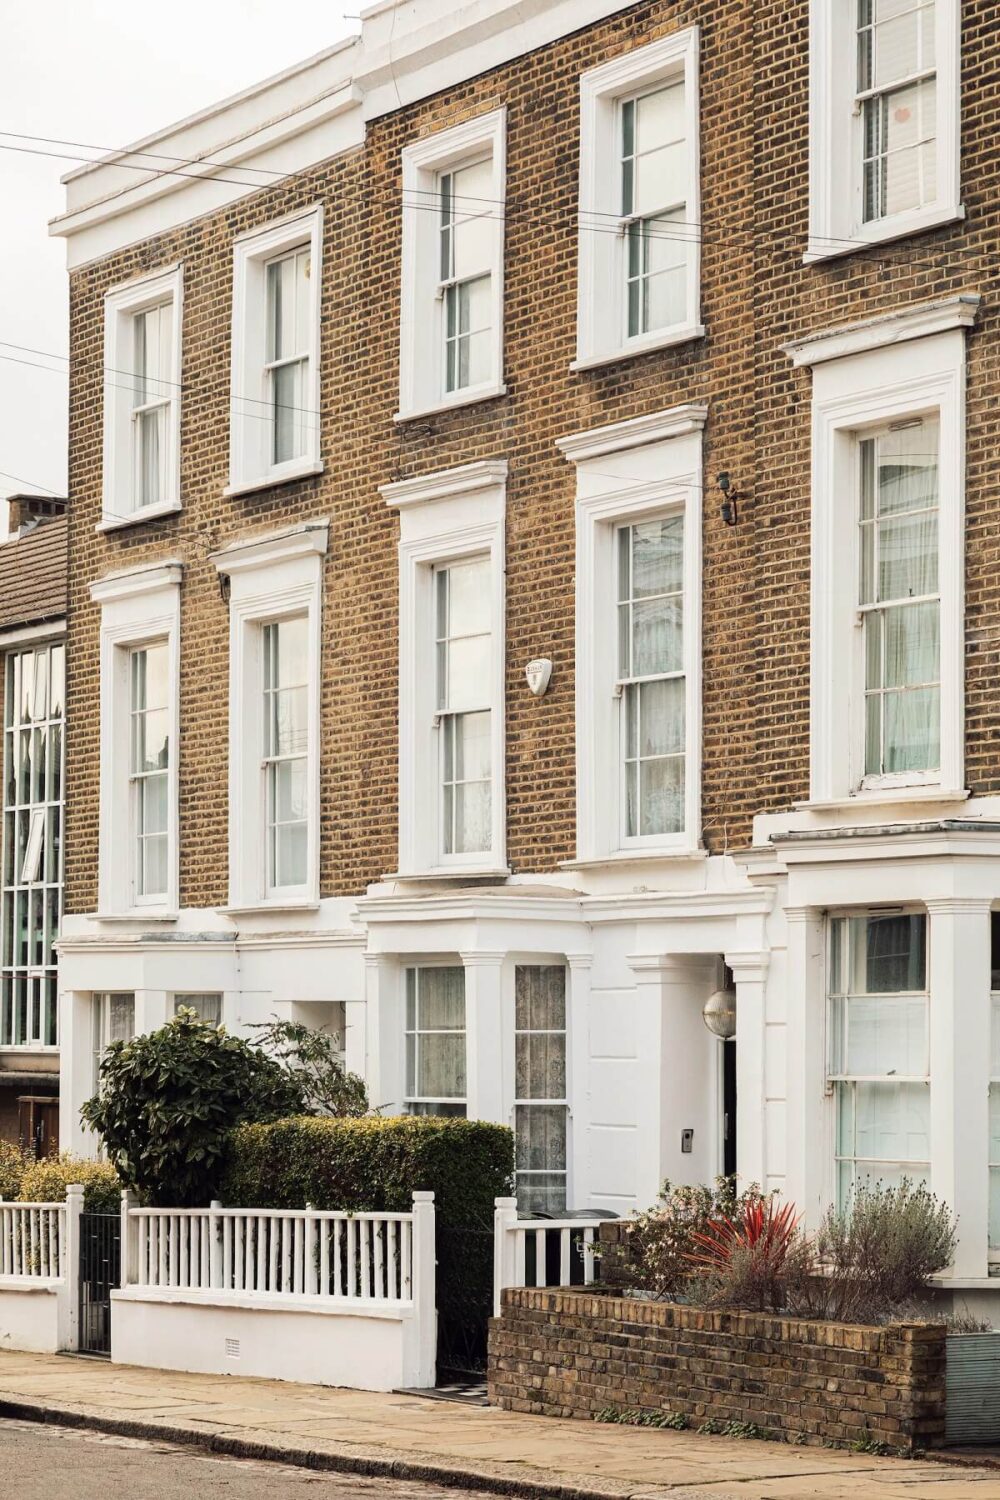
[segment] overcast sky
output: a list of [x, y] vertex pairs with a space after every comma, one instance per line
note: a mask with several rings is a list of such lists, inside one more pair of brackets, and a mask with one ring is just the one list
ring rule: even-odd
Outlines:
[[[357, 29], [361, 0], [172, 0], [166, 10], [132, 0], [0, 0], [0, 472], [0, 495], [35, 485], [63, 493], [66, 482], [66, 377], [66, 359], [68, 344], [65, 243], [48, 237], [47, 221], [64, 207], [59, 177], [78, 163], [3, 148], [13, 146], [90, 157], [76, 145], [16, 139], [9, 132], [114, 147], [127, 144], [321, 50]], [[0, 504], [0, 535], [5, 534], [6, 508]], [[13, 359], [48, 365], [44, 371]]]

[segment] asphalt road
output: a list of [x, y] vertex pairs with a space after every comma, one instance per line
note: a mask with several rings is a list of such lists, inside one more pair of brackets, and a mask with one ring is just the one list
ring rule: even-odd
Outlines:
[[468, 1491], [406, 1481], [317, 1473], [280, 1464], [226, 1458], [175, 1445], [106, 1435], [53, 1426], [0, 1420], [0, 1494], [21, 1500], [171, 1500], [238, 1500], [362, 1500], [474, 1500]]

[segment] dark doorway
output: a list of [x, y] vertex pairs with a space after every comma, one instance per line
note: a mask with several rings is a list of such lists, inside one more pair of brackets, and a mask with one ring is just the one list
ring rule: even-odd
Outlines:
[[79, 1352], [111, 1356], [111, 1290], [120, 1286], [121, 1256], [121, 1218], [119, 1214], [83, 1212], [80, 1218], [79, 1316]]
[[735, 1175], [737, 1168], [736, 1112], [737, 1094], [736, 1057], [736, 1040], [732, 1039], [722, 1043], [723, 1054], [723, 1174], [728, 1177]]

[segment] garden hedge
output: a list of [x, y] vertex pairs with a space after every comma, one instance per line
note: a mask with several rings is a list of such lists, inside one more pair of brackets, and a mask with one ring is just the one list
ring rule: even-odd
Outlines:
[[433, 1190], [439, 1227], [492, 1226], [495, 1197], [512, 1193], [514, 1162], [513, 1133], [508, 1127], [487, 1122], [430, 1116], [372, 1117], [359, 1118], [303, 1117], [235, 1127], [228, 1135], [218, 1196], [226, 1206], [300, 1209], [308, 1202], [318, 1209], [356, 1211], [408, 1211], [413, 1190]]

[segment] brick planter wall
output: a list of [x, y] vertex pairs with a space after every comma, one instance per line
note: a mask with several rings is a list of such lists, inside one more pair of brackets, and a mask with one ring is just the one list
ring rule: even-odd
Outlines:
[[941, 1445], [945, 1434], [945, 1328], [905, 1323], [874, 1328], [740, 1312], [715, 1312], [576, 1290], [510, 1289], [503, 1291], [501, 1317], [492, 1320], [489, 1339], [489, 1394], [491, 1402], [508, 1410], [590, 1419], [606, 1408], [685, 1414], [694, 1426], [706, 1420], [752, 1422], [793, 1442], [849, 1444], [867, 1438], [906, 1451]]

